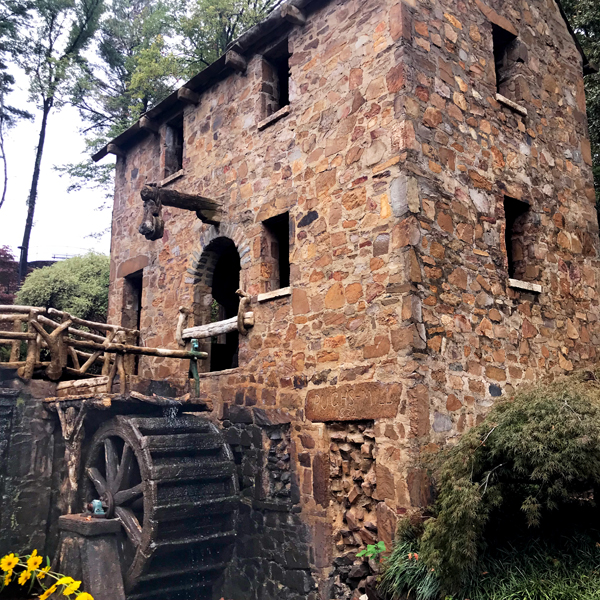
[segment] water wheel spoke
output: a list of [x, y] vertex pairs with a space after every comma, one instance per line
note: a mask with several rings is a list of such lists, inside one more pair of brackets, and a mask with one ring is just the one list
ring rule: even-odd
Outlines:
[[118, 465], [118, 456], [114, 442], [111, 438], [104, 439], [105, 459], [106, 479], [110, 490], [114, 492], [114, 483], [117, 475]]
[[144, 487], [143, 482], [131, 488], [117, 492], [114, 496], [115, 506], [121, 506], [129, 502], [131, 502], [139, 498], [143, 495]]
[[93, 467], [86, 468], [86, 473], [88, 477], [92, 482], [94, 486], [99, 497], [103, 495], [107, 491], [108, 487], [106, 481], [97, 468]]
[[117, 506], [115, 509], [115, 513], [121, 522], [130, 540], [136, 548], [141, 544], [142, 529], [137, 519], [132, 511], [121, 506]]
[[127, 486], [130, 480], [130, 476], [134, 465], [133, 460], [133, 452], [131, 447], [129, 444], [125, 444], [113, 486], [113, 493], [117, 493], [123, 486]]

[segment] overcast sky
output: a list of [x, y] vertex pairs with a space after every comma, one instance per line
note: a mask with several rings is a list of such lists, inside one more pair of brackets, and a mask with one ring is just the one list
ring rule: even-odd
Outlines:
[[[29, 260], [50, 260], [54, 256], [77, 255], [92, 250], [109, 254], [110, 235], [106, 233], [100, 241], [85, 236], [101, 231], [110, 226], [111, 208], [100, 211], [96, 210], [104, 201], [104, 194], [97, 190], [85, 190], [68, 193], [69, 179], [53, 170], [54, 166], [78, 162], [84, 159], [85, 144], [79, 130], [82, 124], [77, 109], [67, 107], [50, 113], [32, 234], [29, 249]], [[22, 121], [6, 135], [6, 145], [9, 174], [9, 185], [6, 200], [0, 211], [0, 246], [9, 245], [18, 259], [26, 218], [26, 201], [31, 181], [39, 127], [39, 118], [34, 122]], [[8, 99], [8, 103], [34, 112], [34, 107], [26, 102], [27, 94], [21, 85]], [[104, 161], [112, 160], [109, 155]]]

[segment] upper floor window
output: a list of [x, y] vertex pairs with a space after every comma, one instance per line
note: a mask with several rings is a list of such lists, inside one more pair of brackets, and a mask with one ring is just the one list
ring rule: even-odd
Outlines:
[[263, 111], [263, 118], [268, 117], [290, 103], [289, 90], [290, 69], [289, 62], [290, 54], [288, 50], [288, 40], [286, 39], [280, 43], [264, 55], [263, 76], [262, 91], [264, 95], [265, 99]]
[[264, 284], [264, 292], [268, 292], [289, 287], [290, 283], [290, 266], [289, 253], [290, 249], [289, 238], [289, 212], [282, 214], [263, 221], [263, 236], [261, 246], [261, 267]]
[[494, 60], [495, 68], [496, 89], [497, 93], [513, 102], [526, 101], [530, 100], [529, 83], [529, 77], [522, 67], [527, 61], [527, 48], [514, 33], [506, 30], [496, 24], [492, 24]]
[[182, 113], [167, 123], [165, 132], [164, 149], [165, 154], [164, 167], [164, 177], [170, 176], [183, 168], [184, 123], [183, 117]]
[[530, 205], [526, 202], [505, 196], [504, 200], [505, 220], [505, 241], [508, 264], [508, 273], [510, 278], [520, 280], [527, 280], [527, 262], [528, 252], [527, 227], [530, 215]]

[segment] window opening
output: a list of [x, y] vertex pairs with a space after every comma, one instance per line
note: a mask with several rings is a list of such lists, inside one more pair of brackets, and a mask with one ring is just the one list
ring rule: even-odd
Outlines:
[[[140, 330], [141, 322], [143, 285], [143, 271], [141, 270], [124, 277], [123, 304], [121, 320], [121, 325], [126, 328], [131, 329]], [[131, 356], [126, 356], [125, 360], [133, 360], [133, 374], [138, 374], [139, 360], [139, 356], [133, 355]]]
[[267, 97], [266, 109], [264, 117], [268, 117], [290, 103], [289, 92], [290, 67], [289, 62], [290, 54], [288, 50], [288, 41], [287, 38], [264, 56], [267, 63], [267, 67], [264, 71], [264, 75], [263, 90]]
[[263, 221], [264, 233], [262, 241], [261, 252], [263, 267], [263, 273], [266, 279], [265, 292], [287, 287], [290, 285], [289, 238], [289, 212], [282, 214]]
[[[241, 269], [239, 255], [233, 242], [229, 239], [227, 244], [223, 249], [216, 263], [213, 276], [212, 289], [212, 295], [213, 301], [210, 306], [210, 321], [213, 322], [227, 319], [237, 316], [240, 299], [236, 292], [239, 288], [239, 275]], [[238, 367], [239, 332], [235, 331], [211, 338], [210, 359], [210, 371], [220, 371], [226, 369]]]
[[183, 154], [184, 132], [183, 113], [182, 113], [167, 124], [165, 135], [165, 167], [164, 176], [167, 177], [175, 173], [183, 168]]
[[504, 95], [506, 84], [510, 78], [511, 74], [511, 66], [515, 61], [510, 59], [511, 49], [517, 44], [517, 38], [511, 33], [492, 23], [493, 45], [497, 92]]
[[510, 278], [524, 280], [526, 270], [525, 268], [526, 250], [524, 241], [525, 225], [530, 207], [529, 203], [505, 196], [504, 201], [505, 218], [506, 222], [505, 227], [505, 241], [508, 263], [508, 273]]

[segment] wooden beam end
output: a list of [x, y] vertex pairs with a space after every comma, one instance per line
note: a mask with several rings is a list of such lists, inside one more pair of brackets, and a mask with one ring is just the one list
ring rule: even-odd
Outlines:
[[306, 21], [306, 17], [303, 12], [293, 5], [289, 3], [285, 3], [281, 8], [281, 16], [287, 21], [296, 25], [305, 25]]
[[236, 71], [241, 72], [245, 71], [247, 67], [247, 61], [242, 55], [237, 52], [233, 50], [229, 50], [226, 54], [225, 59], [225, 65], [231, 68]]

